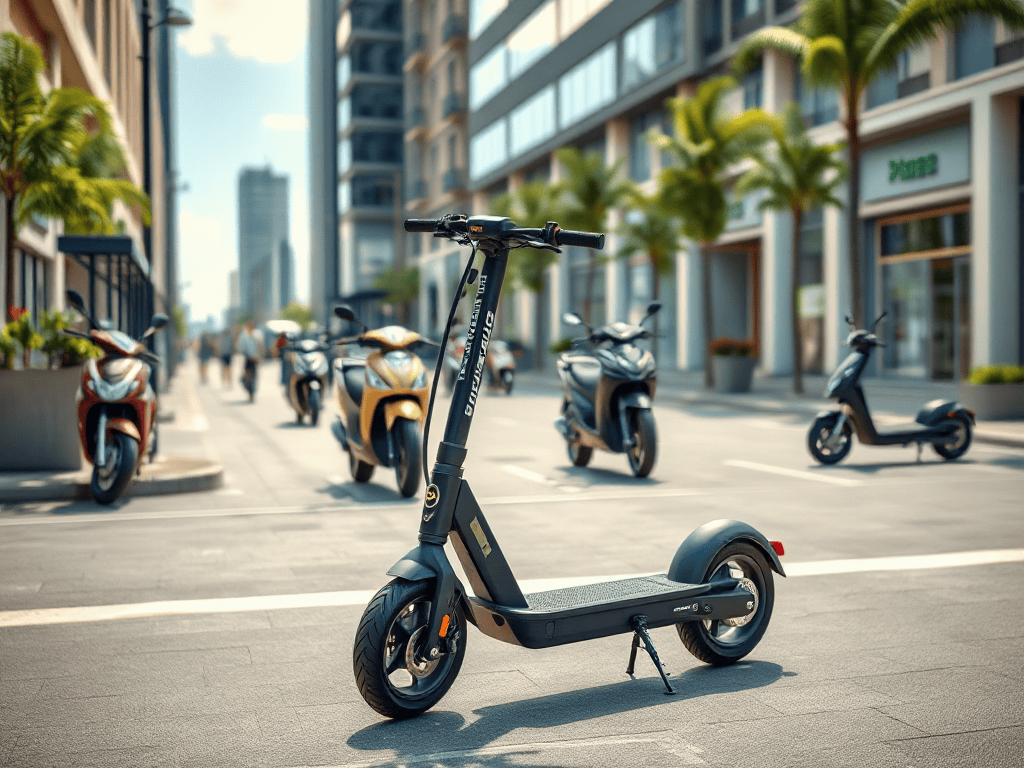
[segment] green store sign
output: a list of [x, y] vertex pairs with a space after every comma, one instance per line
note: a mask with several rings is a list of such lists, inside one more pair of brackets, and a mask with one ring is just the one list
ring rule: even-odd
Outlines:
[[938, 171], [938, 157], [935, 152], [928, 155], [909, 160], [901, 159], [888, 161], [889, 169], [889, 178], [890, 184], [898, 180], [904, 181], [936, 175]]

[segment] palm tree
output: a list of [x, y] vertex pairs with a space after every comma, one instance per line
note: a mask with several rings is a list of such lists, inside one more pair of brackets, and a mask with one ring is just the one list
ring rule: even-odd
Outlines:
[[[623, 159], [608, 167], [599, 152], [584, 153], [575, 146], [566, 146], [556, 151], [556, 156], [562, 165], [564, 172], [563, 179], [555, 186], [565, 194], [564, 208], [560, 211], [561, 219], [559, 223], [563, 228], [592, 232], [601, 232], [605, 229], [609, 211], [624, 204], [634, 192], [635, 186], [631, 180], [621, 178], [620, 171]], [[582, 312], [584, 321], [590, 325], [592, 319], [593, 287], [598, 261], [597, 252], [588, 248], [588, 266], [585, 297]]]
[[[712, 329], [711, 285], [709, 247], [723, 234], [728, 218], [728, 205], [723, 177], [730, 167], [753, 154], [768, 136], [777, 119], [758, 109], [748, 110], [737, 116], [726, 114], [723, 108], [723, 98], [738, 85], [734, 78], [724, 76], [705, 81], [692, 98], [673, 98], [666, 101], [673, 115], [673, 137], [654, 130], [651, 135], [652, 143], [671, 157], [672, 164], [662, 170], [659, 179], [659, 198], [663, 207], [680, 215], [682, 235], [701, 244], [704, 264], [703, 289], [705, 343], [710, 342]], [[705, 363], [705, 386], [710, 387], [713, 382], [709, 358]]]
[[784, 122], [773, 129], [776, 152], [771, 155], [759, 154], [755, 156], [755, 167], [740, 179], [734, 190], [737, 197], [762, 189], [767, 195], [759, 206], [761, 210], [790, 211], [793, 216], [793, 234], [791, 322], [793, 350], [793, 389], [795, 393], [803, 394], [802, 373], [801, 337], [797, 306], [799, 284], [800, 236], [803, 214], [810, 209], [826, 205], [843, 206], [836, 196], [836, 190], [845, 180], [847, 167], [836, 155], [843, 147], [839, 144], [817, 145], [808, 136], [798, 103], [790, 103], [787, 108]]
[[[637, 254], [645, 254], [650, 261], [653, 291], [652, 297], [656, 302], [659, 297], [659, 284], [661, 276], [671, 274], [674, 268], [674, 256], [680, 249], [680, 236], [678, 224], [656, 196], [648, 196], [637, 192], [632, 207], [619, 231], [624, 238], [618, 254], [620, 258], [630, 258]], [[654, 328], [653, 350], [656, 358], [658, 351], [658, 315], [654, 316]]]
[[[540, 179], [523, 185], [514, 193], [507, 193], [494, 198], [488, 208], [489, 214], [507, 217], [523, 227], [544, 227], [548, 220], [557, 220], [558, 190], [552, 185]], [[557, 262], [559, 256], [552, 251], [529, 248], [517, 251], [508, 263], [508, 270], [515, 286], [536, 295], [534, 328], [536, 352], [534, 366], [537, 371], [542, 369], [544, 360], [543, 317], [544, 307], [541, 301], [548, 268]]]
[[0, 37], [0, 186], [5, 196], [5, 220], [6, 306], [14, 306], [14, 242], [17, 229], [33, 216], [67, 219], [82, 231], [110, 231], [113, 227], [111, 207], [115, 199], [142, 206], [144, 217], [148, 218], [148, 199], [137, 187], [122, 179], [109, 178], [112, 142], [116, 143], [109, 113], [103, 101], [77, 88], [55, 88], [44, 94], [38, 84], [45, 67], [44, 59], [36, 45], [13, 33], [5, 32]]
[[862, 306], [859, 246], [860, 165], [859, 108], [861, 96], [875, 76], [895, 67], [898, 53], [936, 38], [941, 30], [954, 28], [973, 14], [985, 14], [1001, 19], [1012, 29], [1024, 29], [1024, 5], [1017, 0], [869, 0], [806, 0], [795, 29], [776, 27], [761, 30], [748, 37], [737, 52], [733, 65], [743, 72], [754, 66], [763, 50], [771, 49], [786, 53], [800, 60], [803, 75], [808, 85], [834, 88], [840, 93], [844, 104], [850, 172], [849, 182], [850, 222], [848, 240], [854, 318], [861, 318]]

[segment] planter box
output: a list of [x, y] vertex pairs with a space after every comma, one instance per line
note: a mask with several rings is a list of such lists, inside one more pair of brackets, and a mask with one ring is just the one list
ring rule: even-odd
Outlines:
[[1024, 383], [1008, 384], [989, 384], [977, 385], [962, 381], [960, 385], [960, 402], [976, 413], [978, 419], [986, 420], [1005, 419], [1024, 419]]
[[81, 375], [81, 367], [53, 370], [0, 370], [0, 470], [76, 470], [82, 467], [75, 399]]
[[724, 393], [749, 392], [751, 387], [753, 372], [757, 360], [752, 356], [734, 355], [712, 355], [711, 360], [715, 391]]

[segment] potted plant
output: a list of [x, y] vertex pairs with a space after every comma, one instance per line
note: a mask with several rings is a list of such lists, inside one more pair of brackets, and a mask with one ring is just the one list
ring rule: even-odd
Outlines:
[[[80, 366], [86, 357], [99, 355], [99, 350], [87, 341], [63, 336], [60, 331], [68, 327], [73, 317], [73, 313], [43, 312], [40, 317], [40, 330], [36, 329], [28, 312], [19, 308], [12, 308], [10, 319], [0, 335], [0, 353], [4, 370], [0, 371], [0, 434], [13, 438], [0, 441], [0, 470], [77, 470], [81, 465], [75, 397], [81, 373]], [[46, 355], [46, 368], [32, 368], [31, 352], [38, 349]], [[18, 370], [11, 370], [19, 352], [23, 367]]]
[[972, 368], [966, 380], [960, 383], [960, 399], [964, 405], [974, 411], [979, 419], [1017, 419], [1024, 418], [1024, 366], [1004, 365], [989, 365]]
[[753, 356], [753, 345], [751, 341], [727, 338], [719, 338], [710, 342], [709, 350], [715, 390], [722, 393], [750, 392], [753, 372], [756, 360]]

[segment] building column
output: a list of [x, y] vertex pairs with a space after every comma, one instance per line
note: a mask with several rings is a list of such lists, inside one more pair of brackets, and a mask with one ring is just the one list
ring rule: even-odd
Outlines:
[[703, 318], [703, 297], [702, 293], [704, 264], [702, 259], [700, 244], [687, 242], [676, 257], [677, 355], [677, 368], [684, 370], [698, 370], [703, 368], [705, 361], [706, 342], [704, 337]]
[[1018, 363], [1020, 322], [1019, 270], [1020, 266], [1018, 207], [1019, 203], [1020, 103], [1017, 96], [990, 96], [983, 93], [974, 99], [971, 112], [971, 167], [973, 177], [971, 279], [971, 366]]
[[792, 215], [787, 212], [771, 212], [764, 213], [764, 231], [760, 256], [760, 292], [761, 330], [760, 361], [764, 372], [769, 375], [787, 375], [793, 372], [793, 357], [791, 315], [793, 305], [792, 284], [792, 254], [794, 234]]
[[[624, 317], [627, 311], [628, 277], [627, 265], [624, 260], [616, 258], [615, 254], [619, 246], [618, 237], [616, 233], [624, 218], [624, 212], [619, 209], [609, 211], [605, 229], [606, 241], [603, 253], [608, 261], [605, 270], [605, 315], [608, 322], [613, 322]], [[610, 167], [620, 160], [624, 160], [624, 167], [629, 161], [629, 120], [624, 118], [614, 118], [606, 124], [606, 162]], [[627, 175], [624, 168], [619, 175], [623, 178]]]
[[[847, 328], [844, 317], [852, 312], [852, 301], [850, 287], [846, 229], [849, 216], [847, 208], [839, 209], [833, 206], [826, 206], [823, 212], [823, 279], [825, 296], [824, 309], [824, 343], [823, 368], [827, 371], [836, 367], [839, 362]], [[838, 198], [847, 202], [847, 194], [845, 186], [836, 192]]]

